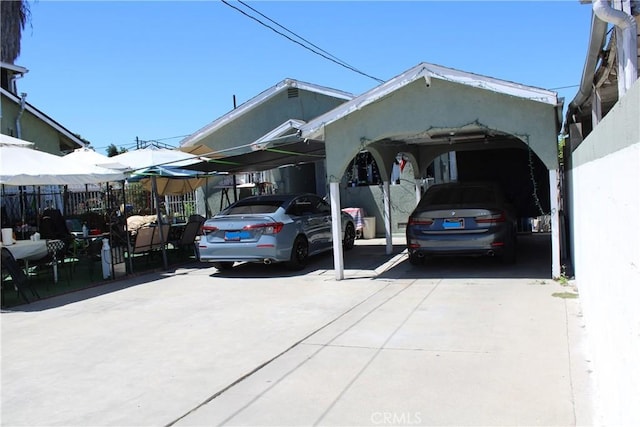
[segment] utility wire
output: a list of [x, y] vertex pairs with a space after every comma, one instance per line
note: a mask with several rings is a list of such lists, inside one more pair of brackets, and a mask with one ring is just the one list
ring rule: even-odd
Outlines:
[[551, 88], [547, 90], [556, 90], [572, 88], [578, 87], [581, 85], [568, 85], [570, 86], [566, 86]]
[[344, 61], [325, 50], [316, 45], [303, 37], [283, 26], [254, 8], [247, 4], [241, 0], [236, 0], [247, 8], [253, 11], [274, 24], [291, 34], [301, 40], [317, 49], [322, 52], [333, 58], [343, 64], [350, 65], [345, 61]]
[[[259, 19], [232, 5], [225, 0], [221, 0], [222, 3], [234, 9], [240, 13], [266, 27], [278, 34], [308, 50], [315, 54], [320, 56], [343, 67], [381, 83], [385, 81], [370, 75], [348, 64], [339, 61], [333, 58], [336, 58], [323, 53], [319, 52], [279, 31], [273, 27], [267, 24]], [[292, 34], [296, 34], [288, 30], [286, 30]]]

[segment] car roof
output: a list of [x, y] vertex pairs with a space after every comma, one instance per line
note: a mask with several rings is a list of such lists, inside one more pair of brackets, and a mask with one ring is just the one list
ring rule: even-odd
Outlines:
[[318, 198], [321, 196], [311, 193], [291, 193], [289, 194], [269, 194], [261, 195], [249, 196], [245, 198], [238, 200], [238, 202], [253, 201], [266, 201], [264, 202], [273, 201], [278, 201], [287, 202], [301, 196], [310, 196]]

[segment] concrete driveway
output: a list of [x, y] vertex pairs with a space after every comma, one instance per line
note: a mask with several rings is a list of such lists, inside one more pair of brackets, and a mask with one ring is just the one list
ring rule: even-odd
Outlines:
[[170, 273], [146, 275], [22, 306], [2, 313], [2, 425], [128, 426], [199, 425], [581, 425], [591, 424], [591, 385], [578, 299], [562, 298], [573, 290], [551, 280], [543, 251], [547, 241], [533, 239], [522, 247], [523, 254], [530, 250], [535, 259], [522, 259], [518, 267], [504, 267], [490, 259], [442, 260], [418, 269], [408, 264], [400, 238], [392, 255], [386, 255], [381, 240], [359, 240], [345, 262], [345, 280], [335, 282], [331, 254], [317, 258], [302, 272], [292, 273], [280, 266], [242, 265], [223, 275], [207, 264], [189, 266]]

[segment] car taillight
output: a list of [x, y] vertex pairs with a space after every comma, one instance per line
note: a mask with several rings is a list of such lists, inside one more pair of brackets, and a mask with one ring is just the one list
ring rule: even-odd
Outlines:
[[408, 220], [408, 225], [418, 225], [429, 226], [433, 224], [434, 220], [430, 218], [420, 218], [410, 217]]
[[203, 225], [201, 230], [203, 235], [206, 235], [210, 233], [214, 232], [218, 230], [218, 228], [213, 226]]
[[475, 217], [475, 222], [479, 224], [485, 223], [489, 223], [493, 224], [494, 223], [505, 222], [506, 218], [505, 214], [502, 210], [501, 212], [493, 212], [489, 214], [485, 215], [482, 215]]
[[262, 229], [263, 234], [276, 234], [280, 232], [285, 224], [277, 222], [278, 223], [272, 223], [254, 224], [243, 227], [243, 230], [251, 230]]

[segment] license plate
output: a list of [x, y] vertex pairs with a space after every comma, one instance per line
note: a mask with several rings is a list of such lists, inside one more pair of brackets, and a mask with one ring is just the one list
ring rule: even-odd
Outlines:
[[229, 231], [225, 232], [225, 240], [230, 241], [240, 241], [241, 239], [245, 239], [250, 237], [250, 233], [247, 231]]
[[464, 219], [460, 218], [461, 219], [444, 219], [443, 224], [443, 228], [448, 229], [460, 229], [464, 228]]

